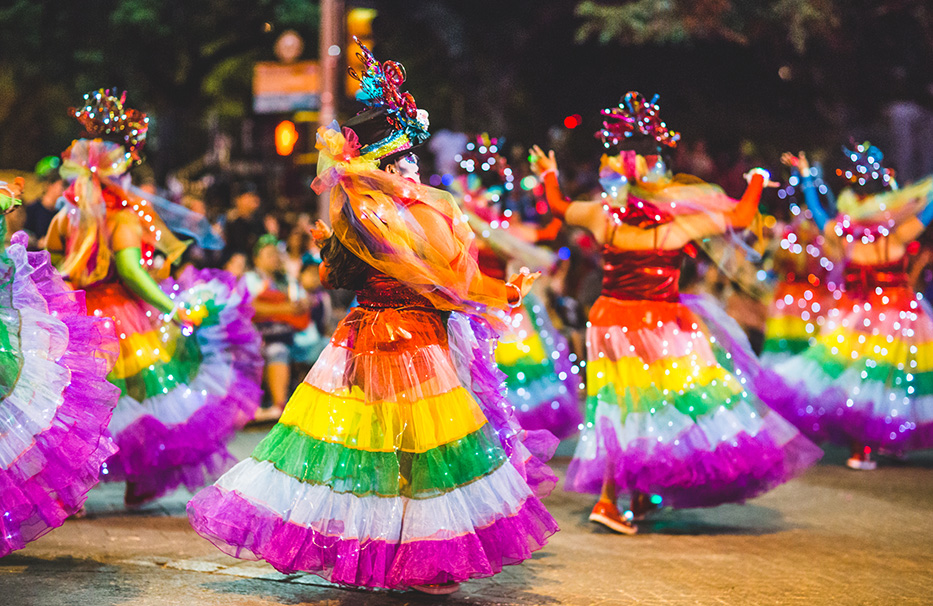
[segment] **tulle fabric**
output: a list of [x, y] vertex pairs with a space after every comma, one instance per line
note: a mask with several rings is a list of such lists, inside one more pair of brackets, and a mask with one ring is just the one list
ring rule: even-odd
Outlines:
[[119, 391], [105, 379], [117, 355], [117, 342], [111, 321], [87, 316], [83, 292], [68, 289], [50, 263], [47, 253], [26, 253], [27, 236], [20, 232], [0, 258], [4, 290], [0, 305], [0, 320], [11, 339], [6, 343], [18, 347], [18, 355], [4, 360], [6, 364], [13, 359], [18, 371], [0, 403], [0, 557], [47, 533], [81, 508], [90, 489], [97, 483], [102, 462], [116, 450], [105, 433]]
[[509, 401], [514, 405], [520, 425], [528, 430], [545, 429], [562, 439], [576, 433], [583, 419], [578, 394], [579, 377], [572, 372], [567, 339], [554, 328], [544, 304], [534, 295], [528, 294], [521, 307], [514, 311], [510, 318], [509, 338], [501, 340], [496, 349], [496, 363], [505, 375]]
[[173, 263], [181, 256], [187, 246], [174, 236], [142, 191], [132, 187], [126, 175], [131, 162], [122, 145], [99, 139], [77, 139], [62, 155], [61, 176], [70, 183], [65, 197], [78, 208], [70, 216], [70, 232], [64, 258], [60, 270], [74, 287], [84, 287], [104, 280], [111, 274], [113, 252], [110, 245], [111, 221], [119, 211], [132, 211], [131, 215], [139, 227], [138, 232], [145, 245], [162, 253], [166, 259], [159, 273], [160, 279], [167, 276]]
[[[897, 452], [933, 447], [933, 319], [911, 290], [904, 287], [880, 287], [863, 295], [844, 294], [829, 315], [814, 347], [776, 367], [781, 379], [775, 379], [775, 388], [769, 390], [768, 403], [815, 440], [829, 440], [847, 446], [865, 446]], [[792, 388], [781, 390], [779, 380], [786, 382]]]
[[[351, 130], [342, 131], [335, 125], [319, 128], [317, 146], [321, 157], [313, 186], [316, 192], [330, 191], [330, 218], [335, 234], [351, 252], [377, 270], [403, 282], [428, 300], [438, 309], [449, 311], [457, 310], [469, 313], [488, 313], [494, 319], [507, 308], [508, 292], [503, 282], [484, 276], [478, 269], [473, 233], [466, 218], [449, 193], [379, 170], [377, 162], [359, 157], [359, 143]], [[444, 237], [445, 226], [449, 228], [450, 238]], [[437, 245], [442, 238], [444, 245]]]
[[[818, 460], [822, 453], [785, 420], [762, 404], [750, 387], [760, 371], [742, 332], [724, 313], [715, 313], [711, 302], [687, 298], [691, 307], [675, 302], [624, 301], [601, 296], [592, 309], [587, 336], [588, 359], [587, 370], [588, 395], [586, 423], [568, 473], [569, 490], [598, 493], [607, 473], [611, 473], [621, 493], [639, 492], [660, 495], [666, 505], [677, 507], [699, 507], [746, 500], [794, 477]], [[711, 314], [712, 329], [693, 310]]]
[[278, 424], [252, 454], [210, 487], [199, 492], [187, 508], [194, 529], [228, 554], [243, 558], [264, 559], [281, 571], [307, 570], [335, 582], [371, 587], [404, 588], [414, 584], [458, 581], [495, 574], [505, 565], [524, 560], [558, 528], [531, 488], [543, 492], [553, 484], [553, 475], [531, 452], [554, 448], [544, 437], [522, 431], [501, 395], [501, 379], [492, 363], [492, 331], [478, 318], [421, 309], [379, 309], [363, 306], [354, 308], [341, 323], [331, 341], [292, 398]]
[[88, 289], [89, 310], [97, 316], [114, 318], [121, 343], [121, 355], [109, 379], [123, 389], [109, 429], [120, 451], [104, 465], [105, 480], [132, 482], [137, 496], [153, 499], [183, 484], [193, 491], [219, 475], [234, 462], [226, 447], [236, 431], [251, 419], [259, 403], [262, 366], [260, 338], [251, 321], [253, 312], [245, 286], [227, 272], [188, 268], [177, 281], [167, 280], [161, 286], [172, 298], [207, 309], [207, 316], [197, 329], [182, 328], [166, 320], [153, 308], [135, 297], [119, 282], [105, 282]]

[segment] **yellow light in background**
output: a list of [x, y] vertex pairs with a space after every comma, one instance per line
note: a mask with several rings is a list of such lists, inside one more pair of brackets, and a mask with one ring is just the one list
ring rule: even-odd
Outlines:
[[289, 120], [283, 120], [275, 127], [275, 144], [277, 153], [282, 156], [287, 156], [292, 153], [298, 140], [298, 133], [295, 124]]
[[[353, 8], [347, 12], [346, 43], [348, 67], [354, 69], [357, 73], [361, 73], [363, 68], [362, 62], [355, 56], [359, 49], [353, 40], [354, 34], [368, 48], [372, 49], [373, 44], [372, 29], [372, 22], [377, 15], [377, 10], [368, 8]], [[345, 82], [347, 96], [353, 97], [359, 89], [359, 82], [347, 75]]]

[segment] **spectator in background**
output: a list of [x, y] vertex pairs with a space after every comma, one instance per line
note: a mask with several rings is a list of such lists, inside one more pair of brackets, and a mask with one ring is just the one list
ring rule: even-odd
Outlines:
[[246, 183], [240, 186], [239, 191], [234, 199], [234, 208], [228, 212], [224, 229], [225, 247], [222, 256], [225, 264], [235, 253], [241, 253], [245, 256], [250, 255], [256, 246], [260, 238], [267, 232], [263, 219], [258, 212], [261, 201], [254, 183]]
[[332, 304], [329, 291], [322, 285], [319, 272], [319, 267], [321, 262], [319, 258], [311, 258], [302, 266], [299, 276], [299, 283], [302, 289], [307, 293], [310, 300], [310, 317], [311, 321], [307, 328], [295, 335], [291, 350], [293, 363], [303, 366], [305, 371], [309, 365], [313, 365], [329, 341], [330, 325], [332, 314]]
[[276, 421], [284, 409], [290, 388], [291, 374], [290, 364], [292, 360], [291, 351], [296, 333], [307, 329], [311, 320], [309, 299], [296, 280], [290, 280], [284, 271], [284, 262], [277, 238], [269, 233], [259, 238], [254, 248], [253, 259], [254, 270], [245, 273], [246, 285], [252, 295], [255, 312], [254, 321], [263, 339], [263, 355], [265, 362], [265, 378], [266, 388], [271, 400], [271, 406], [258, 411], [255, 420], [259, 422]]
[[42, 197], [25, 206], [25, 222], [22, 229], [29, 235], [29, 249], [35, 250], [44, 248], [46, 236], [52, 220], [58, 211], [58, 202], [64, 191], [64, 183], [59, 174], [60, 159], [56, 156], [49, 156], [39, 161], [34, 172], [45, 188]]

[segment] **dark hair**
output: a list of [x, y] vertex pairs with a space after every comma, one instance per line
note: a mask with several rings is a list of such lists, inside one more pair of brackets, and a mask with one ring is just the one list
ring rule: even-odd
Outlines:
[[336, 235], [331, 235], [326, 241], [321, 250], [321, 258], [328, 266], [328, 275], [327, 280], [331, 287], [339, 289], [358, 290], [363, 286], [370, 270], [370, 266], [346, 248]]

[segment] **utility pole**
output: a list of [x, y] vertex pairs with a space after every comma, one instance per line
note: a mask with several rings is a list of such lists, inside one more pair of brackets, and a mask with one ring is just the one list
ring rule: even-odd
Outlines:
[[[319, 59], [321, 71], [321, 103], [319, 113], [319, 122], [321, 126], [329, 125], [337, 116], [338, 84], [343, 81], [338, 76], [338, 69], [341, 64], [342, 44], [342, 27], [345, 17], [343, 0], [320, 0], [321, 11]], [[318, 198], [318, 216], [329, 224], [329, 192], [322, 192]]]

